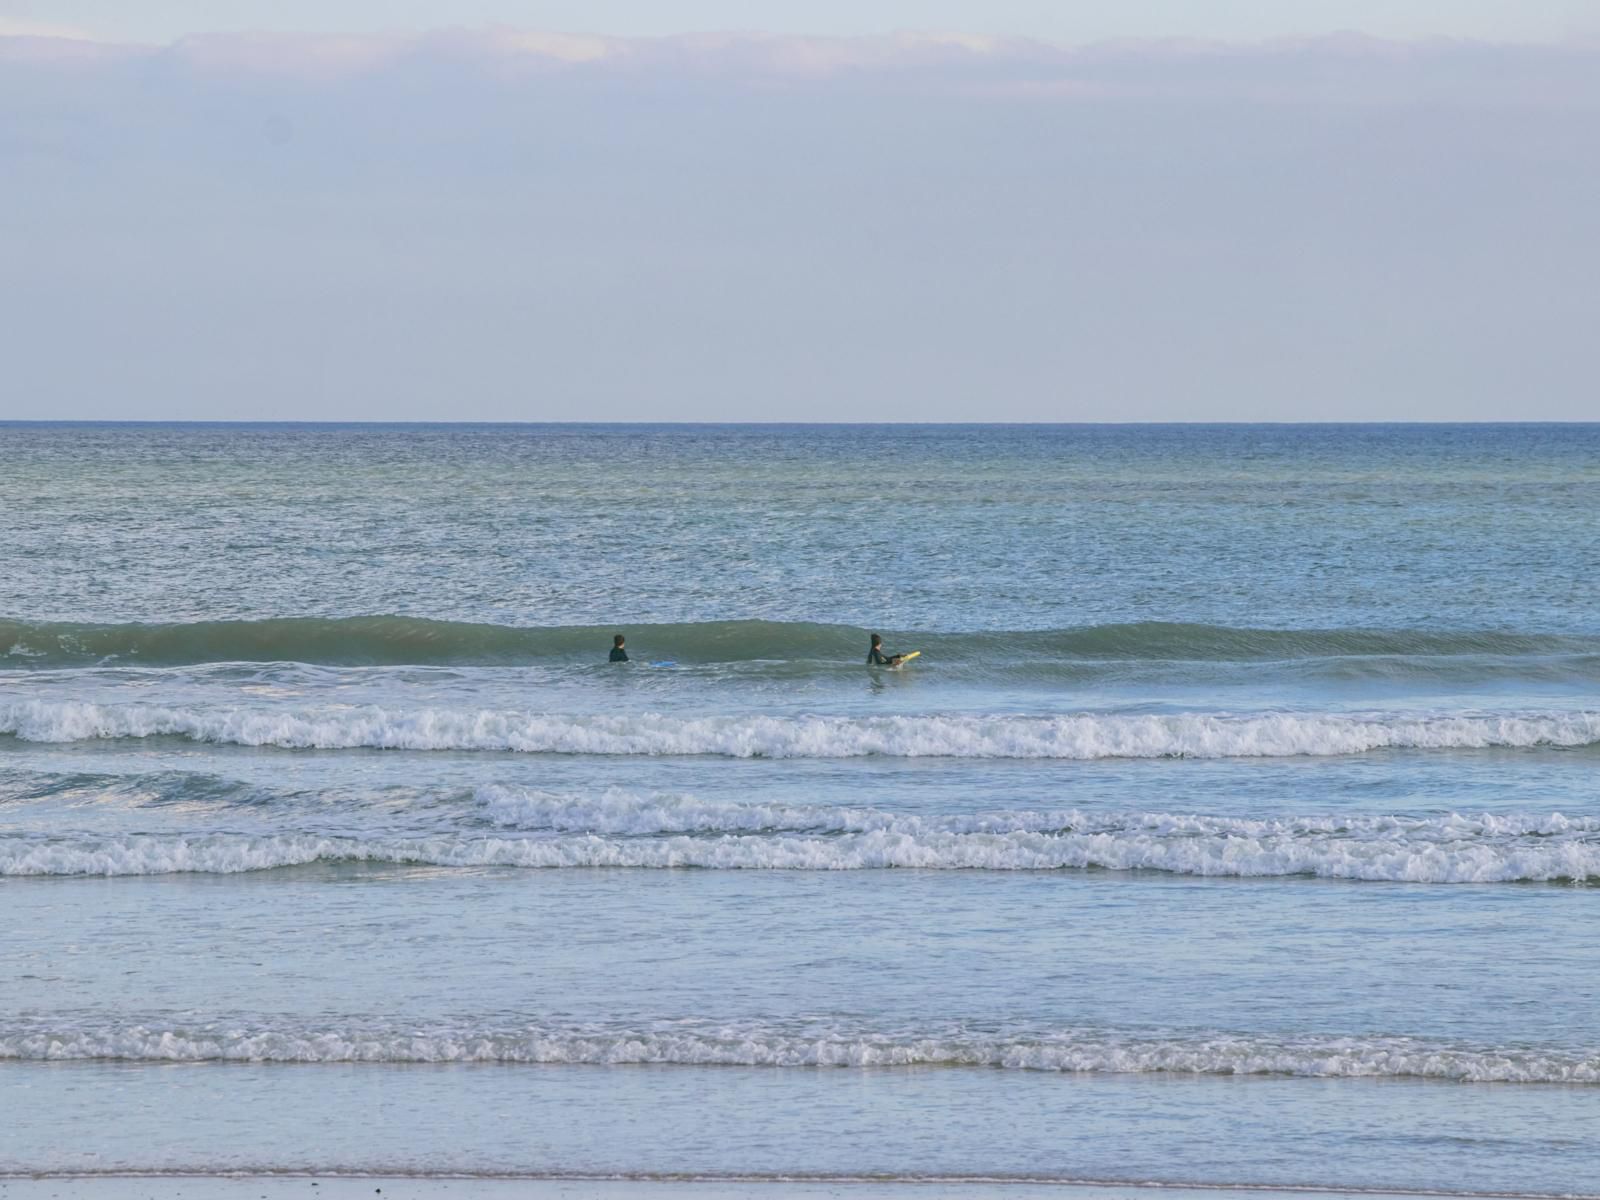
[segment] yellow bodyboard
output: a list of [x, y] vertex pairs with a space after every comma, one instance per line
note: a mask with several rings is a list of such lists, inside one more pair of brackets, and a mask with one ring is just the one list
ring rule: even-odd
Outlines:
[[901, 664], [908, 662], [920, 656], [922, 652], [920, 651], [914, 651], [901, 656]]

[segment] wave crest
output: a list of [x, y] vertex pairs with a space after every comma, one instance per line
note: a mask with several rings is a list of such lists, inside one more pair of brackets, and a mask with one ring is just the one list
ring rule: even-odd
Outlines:
[[70, 701], [23, 701], [0, 705], [0, 733], [39, 743], [171, 736], [201, 742], [302, 749], [478, 750], [560, 754], [822, 758], [870, 756], [1045, 759], [1282, 757], [1349, 755], [1384, 749], [1461, 749], [1589, 746], [1600, 742], [1600, 711], [1450, 715], [1306, 713], [1217, 714], [919, 715], [870, 717], [776, 716], [557, 715], [506, 710], [327, 706], [206, 708], [142, 704], [108, 705]]
[[[226, 662], [297, 662], [330, 665], [455, 665], [594, 661], [608, 649], [614, 626], [516, 626], [384, 615], [123, 624], [0, 621], [0, 665], [30, 669], [118, 662], [166, 666]], [[950, 664], [1155, 661], [1224, 662], [1380, 657], [1401, 658], [1600, 656], [1600, 637], [1487, 631], [1260, 629], [1180, 623], [1142, 622], [1070, 628], [1014, 631], [884, 631], [894, 641], [915, 642], [937, 660]], [[734, 620], [625, 626], [632, 642], [652, 655], [694, 664], [765, 660], [857, 663], [868, 632], [853, 626], [829, 623]]]
[[1416, 1078], [1485, 1083], [1600, 1084], [1600, 1058], [1556, 1050], [1474, 1048], [1395, 1037], [1313, 1037], [1280, 1039], [1220, 1033], [1185, 1037], [1120, 1036], [1090, 1029], [984, 1034], [957, 1027], [897, 1032], [675, 1021], [635, 1027], [529, 1025], [519, 1028], [264, 1027], [125, 1025], [94, 1029], [0, 1028], [0, 1061], [110, 1060], [171, 1062], [568, 1064], [855, 1068], [933, 1066], [1102, 1074], [1277, 1075], [1322, 1078]]
[[7, 835], [0, 838], [0, 876], [236, 873], [324, 863], [556, 869], [584, 868], [849, 871], [893, 869], [1005, 871], [1105, 870], [1162, 872], [1205, 877], [1306, 877], [1437, 884], [1600, 881], [1600, 822], [1549, 815], [1253, 819], [1171, 814], [998, 813], [940, 817], [907, 816], [871, 810], [667, 805], [649, 799], [596, 815], [567, 803], [490, 797], [484, 811], [501, 825], [537, 826], [536, 832], [442, 833], [413, 836], [359, 836], [312, 833], [251, 834]]

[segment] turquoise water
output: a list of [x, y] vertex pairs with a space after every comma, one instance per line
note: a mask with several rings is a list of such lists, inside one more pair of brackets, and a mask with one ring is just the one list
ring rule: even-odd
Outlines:
[[[1600, 1151], [1600, 966], [1592, 885], [1600, 879], [1600, 426], [1342, 427], [725, 427], [0, 425], [0, 917], [0, 1082], [25, 1101], [0, 1131], [0, 1171], [248, 1169], [984, 1176], [1591, 1193]], [[863, 667], [868, 632], [924, 657], [898, 672]], [[631, 664], [605, 662], [612, 632], [627, 633]]]

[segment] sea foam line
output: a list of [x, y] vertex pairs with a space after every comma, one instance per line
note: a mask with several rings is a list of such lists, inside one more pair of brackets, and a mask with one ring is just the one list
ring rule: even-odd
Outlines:
[[1167, 1037], [1133, 1036], [1079, 1029], [989, 1034], [951, 1027], [924, 1032], [794, 1028], [675, 1020], [636, 1027], [527, 1025], [517, 1028], [247, 1025], [132, 1023], [82, 1029], [27, 1026], [0, 1029], [0, 1061], [104, 1060], [173, 1062], [661, 1065], [854, 1068], [936, 1066], [1095, 1074], [1275, 1075], [1320, 1078], [1415, 1078], [1481, 1083], [1600, 1084], [1600, 1057], [1555, 1049], [1470, 1047], [1398, 1037], [1325, 1037], [1279, 1038], [1222, 1033]]
[[1309, 814], [1284, 817], [1238, 817], [1196, 813], [1102, 809], [997, 810], [968, 813], [918, 813], [845, 805], [744, 802], [706, 799], [688, 793], [636, 792], [615, 788], [595, 793], [567, 793], [490, 784], [473, 789], [471, 801], [492, 824], [504, 829], [625, 835], [769, 833], [852, 833], [890, 831], [907, 834], [1138, 833], [1187, 838], [1221, 836], [1240, 838], [1387, 839], [1397, 842], [1453, 842], [1524, 837], [1575, 838], [1600, 834], [1600, 817], [1520, 811], [1413, 816], [1377, 813]]
[[1279, 713], [1234, 714], [907, 715], [871, 717], [754, 715], [678, 717], [649, 713], [626, 715], [565, 715], [489, 709], [391, 709], [375, 706], [198, 707], [32, 700], [0, 704], [0, 733], [40, 743], [169, 736], [214, 743], [292, 748], [511, 751], [533, 753], [809, 758], [876, 756], [1049, 759], [1274, 757], [1348, 755], [1389, 748], [1450, 749], [1587, 746], [1600, 742], [1600, 711], [1489, 714]]
[[[352, 830], [344, 807], [340, 829], [280, 828], [285, 818], [325, 820], [322, 808], [290, 809], [274, 819], [275, 828], [254, 831], [203, 829], [126, 832], [63, 829], [59, 821], [0, 834], [0, 875], [230, 873], [327, 862], [552, 868], [575, 867], [833, 870], [900, 868], [990, 870], [1147, 870], [1207, 876], [1308, 876], [1437, 883], [1600, 879], [1600, 817], [1533, 812], [1444, 813], [1418, 816], [1360, 813], [1251, 817], [1156, 811], [1062, 809], [927, 813], [827, 804], [740, 802], [660, 792], [561, 793], [493, 785], [451, 795], [448, 809], [424, 803], [426, 830]], [[382, 807], [385, 824], [406, 812]]]
[[655, 836], [548, 833], [523, 836], [458, 833], [408, 837], [295, 834], [94, 835], [12, 834], [0, 838], [0, 876], [237, 873], [322, 863], [557, 869], [588, 868], [835, 871], [887, 869], [1030, 871], [1096, 869], [1220, 877], [1307, 876], [1334, 879], [1428, 883], [1584, 882], [1600, 879], [1600, 840], [1591, 836], [1439, 839], [1294, 833], [1150, 832], [1145, 830], [964, 832], [890, 827], [859, 832], [675, 834]]

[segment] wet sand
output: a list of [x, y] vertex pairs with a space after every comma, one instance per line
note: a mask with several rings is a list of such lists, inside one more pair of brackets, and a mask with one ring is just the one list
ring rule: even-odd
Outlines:
[[1124, 1184], [1049, 1183], [984, 1180], [911, 1180], [565, 1179], [500, 1177], [248, 1175], [238, 1176], [107, 1176], [0, 1177], [0, 1200], [514, 1200], [825, 1200], [1148, 1200], [1157, 1195], [1166, 1200], [1302, 1200], [1306, 1197], [1361, 1198], [1453, 1195], [1439, 1192], [1384, 1192], [1332, 1189], [1283, 1189]]

